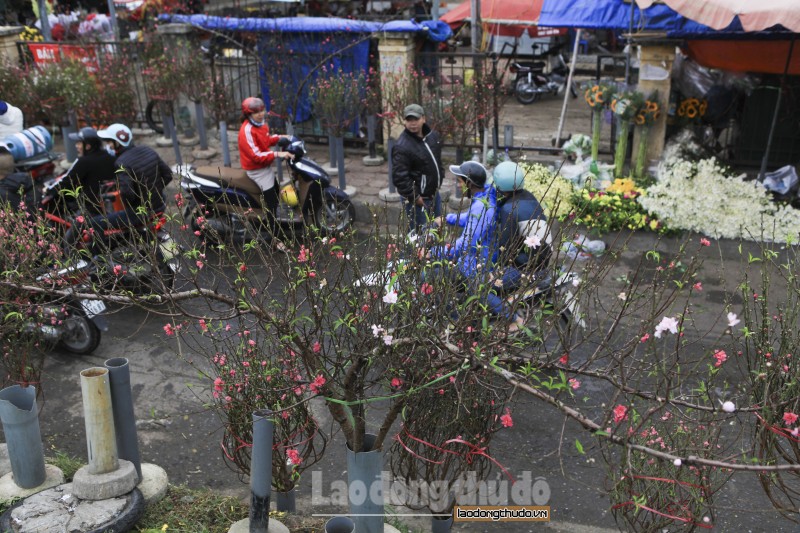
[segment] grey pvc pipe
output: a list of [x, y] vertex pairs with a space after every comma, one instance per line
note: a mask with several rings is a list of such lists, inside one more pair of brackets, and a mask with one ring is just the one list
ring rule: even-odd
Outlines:
[[367, 118], [367, 126], [368, 148], [369, 158], [376, 158], [377, 154], [376, 149], [376, 137], [375, 133], [377, 125], [377, 121], [376, 116], [372, 113], [370, 113]]
[[180, 151], [180, 147], [179, 142], [177, 136], [177, 129], [175, 125], [171, 116], [168, 115], [164, 117], [165, 133], [168, 131], [171, 138], [177, 164], [183, 166], [182, 156]]
[[102, 474], [114, 471], [119, 468], [110, 386], [109, 369], [98, 367], [93, 367], [80, 372], [88, 454], [89, 472], [93, 474]]
[[365, 434], [363, 442], [363, 448], [356, 453], [347, 446], [348, 486], [348, 495], [350, 511], [356, 530], [360, 533], [383, 533], [384, 527], [384, 507], [382, 485], [373, 491], [374, 483], [382, 484], [383, 453], [379, 450], [372, 450], [377, 436], [370, 434]]
[[0, 390], [0, 414], [13, 476], [14, 483], [21, 488], [26, 489], [37, 487], [45, 481], [46, 475], [44, 457], [38, 415], [38, 408], [36, 402], [36, 388], [32, 386], [24, 387], [13, 385]]
[[251, 451], [250, 481], [251, 497], [249, 516], [249, 533], [267, 533], [269, 524], [269, 517], [271, 493], [272, 454], [274, 425], [269, 418], [273, 412], [265, 409], [252, 412], [253, 427], [252, 432], [253, 441]]
[[343, 137], [337, 137], [336, 140], [337, 155], [336, 153], [337, 166], [339, 181], [339, 187], [343, 192], [346, 188], [346, 177], [344, 161], [344, 141]]
[[106, 360], [104, 366], [109, 372], [113, 416], [118, 454], [119, 458], [129, 461], [134, 465], [140, 481], [142, 480], [141, 462], [138, 441], [130, 380], [130, 370], [128, 358], [119, 357]]
[[325, 523], [324, 530], [325, 533], [354, 533], [355, 529], [355, 525], [353, 520], [347, 517], [335, 517], [330, 519]]
[[335, 168], [338, 162], [338, 159], [336, 155], [336, 151], [338, 146], [338, 144], [335, 137], [331, 135], [328, 136], [329, 152], [329, 160], [331, 168]]
[[433, 516], [431, 522], [431, 533], [450, 533], [452, 528], [453, 520], [452, 516], [443, 519]]
[[396, 188], [394, 185], [392, 177], [393, 168], [392, 161], [392, 152], [394, 147], [395, 141], [393, 138], [389, 138], [388, 141], [387, 159], [388, 163], [389, 187], [389, 191], [393, 194], [396, 193]]
[[225, 167], [231, 167], [231, 161], [230, 150], [228, 142], [228, 134], [226, 121], [220, 121], [219, 126], [221, 145], [223, 156], [223, 163]]
[[194, 104], [195, 108], [195, 112], [200, 149], [203, 150], [208, 150], [208, 142], [206, 133], [204, 111], [203, 106], [201, 101], [195, 101]]

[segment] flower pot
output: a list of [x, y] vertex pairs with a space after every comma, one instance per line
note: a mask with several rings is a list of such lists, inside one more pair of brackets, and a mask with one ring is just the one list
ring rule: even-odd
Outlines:
[[293, 513], [296, 512], [296, 491], [294, 488], [287, 491], [276, 491], [276, 509], [280, 512], [289, 512]]
[[38, 408], [36, 402], [36, 390], [34, 386], [22, 387], [15, 385], [0, 390], [0, 420], [2, 424], [8, 451], [14, 482], [18, 486], [25, 489], [37, 487], [45, 481], [46, 475], [44, 457], [38, 417]]
[[347, 446], [348, 486], [348, 496], [350, 511], [356, 530], [360, 533], [382, 533], [384, 528], [384, 508], [382, 482], [383, 455], [381, 450], [374, 450], [373, 447], [376, 440], [376, 435], [368, 434], [364, 437], [362, 449], [356, 453]]
[[324, 533], [354, 533], [356, 530], [354, 521], [347, 517], [333, 517], [325, 523]]

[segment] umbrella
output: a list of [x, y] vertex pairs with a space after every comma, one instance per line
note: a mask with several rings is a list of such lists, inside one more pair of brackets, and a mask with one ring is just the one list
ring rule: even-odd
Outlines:
[[[492, 34], [498, 35], [519, 37], [527, 27], [530, 37], [540, 35], [536, 27], [541, 11], [543, 0], [481, 0], [480, 15], [481, 22], [490, 28]], [[458, 26], [467, 21], [471, 20], [471, 0], [466, 0], [439, 18], [452, 27]], [[542, 35], [558, 35], [561, 31], [550, 28], [543, 28]]]
[[[726, 28], [737, 18], [746, 32], [760, 31], [779, 25], [796, 33], [800, 33], [800, 2], [794, 0], [662, 0], [668, 7], [685, 17], [717, 30]], [[643, 9], [650, 7], [655, 0], [636, 0], [637, 4]]]

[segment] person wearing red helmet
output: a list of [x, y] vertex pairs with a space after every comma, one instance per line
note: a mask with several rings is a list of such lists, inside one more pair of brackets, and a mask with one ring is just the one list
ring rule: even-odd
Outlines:
[[287, 159], [293, 157], [289, 152], [281, 151], [274, 151], [270, 148], [275, 146], [281, 137], [289, 137], [285, 135], [270, 135], [269, 128], [265, 120], [266, 112], [265, 105], [262, 99], [255, 97], [248, 97], [242, 101], [242, 123], [238, 136], [238, 145], [241, 165], [249, 177], [258, 185], [262, 192], [262, 201], [275, 248], [280, 251], [286, 251], [285, 245], [276, 238], [277, 223], [275, 216], [279, 201], [279, 184], [276, 178], [273, 163], [276, 159]]

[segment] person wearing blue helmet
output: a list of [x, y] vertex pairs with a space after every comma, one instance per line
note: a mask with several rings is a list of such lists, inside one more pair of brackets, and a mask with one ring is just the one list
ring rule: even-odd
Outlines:
[[504, 161], [495, 167], [493, 174], [495, 187], [498, 192], [496, 229], [498, 255], [494, 283], [495, 292], [489, 295], [488, 301], [490, 308], [493, 312], [507, 316], [512, 322], [509, 327], [509, 333], [513, 333], [523, 328], [524, 324], [522, 318], [505, 308], [504, 301], [500, 294], [514, 291], [521, 286], [526, 279], [530, 280], [549, 265], [552, 252], [551, 246], [552, 242], [545, 214], [540, 204], [533, 194], [524, 188], [525, 171], [512, 161]]

